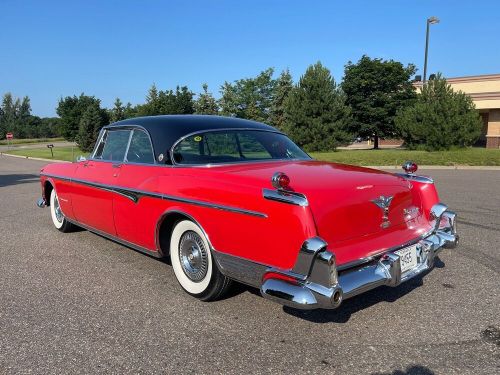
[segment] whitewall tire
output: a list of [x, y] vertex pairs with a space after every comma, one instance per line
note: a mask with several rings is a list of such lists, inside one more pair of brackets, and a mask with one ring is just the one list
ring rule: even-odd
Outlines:
[[182, 288], [189, 294], [200, 299], [205, 301], [212, 300], [219, 298], [228, 287], [230, 282], [228, 278], [221, 274], [214, 261], [208, 241], [204, 233], [199, 226], [192, 221], [188, 220], [184, 220], [177, 223], [172, 231], [170, 243], [170, 253], [172, 266], [176, 277]]
[[52, 189], [50, 196], [50, 210], [52, 221], [54, 225], [59, 231], [63, 232], [67, 232], [72, 229], [72, 225], [65, 217], [60, 207], [58, 198], [55, 189]]

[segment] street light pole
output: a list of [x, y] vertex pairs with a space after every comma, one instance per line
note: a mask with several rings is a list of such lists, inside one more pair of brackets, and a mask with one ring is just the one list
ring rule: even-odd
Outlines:
[[426, 24], [426, 39], [425, 52], [424, 65], [423, 80], [423, 84], [425, 84], [427, 75], [427, 64], [428, 54], [429, 36], [430, 24], [436, 24], [440, 22], [438, 18], [433, 16], [433, 17], [428, 18]]

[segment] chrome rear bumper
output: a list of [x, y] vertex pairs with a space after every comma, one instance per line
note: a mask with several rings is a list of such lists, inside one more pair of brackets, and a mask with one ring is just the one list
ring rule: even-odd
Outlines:
[[456, 214], [442, 204], [437, 204], [430, 210], [435, 222], [435, 227], [431, 233], [409, 245], [417, 244], [417, 266], [407, 272], [401, 273], [400, 257], [394, 252], [404, 246], [385, 253], [376, 259], [369, 260], [361, 265], [337, 272], [334, 254], [326, 249], [327, 245], [321, 238], [315, 237], [305, 241], [301, 249], [293, 270], [268, 269], [264, 276], [261, 288], [261, 293], [264, 297], [288, 306], [300, 309], [315, 309], [319, 308], [330, 309], [338, 308], [343, 300], [383, 285], [394, 287], [432, 268], [434, 264], [435, 257], [442, 248], [453, 248], [457, 246], [459, 238], [456, 232]]

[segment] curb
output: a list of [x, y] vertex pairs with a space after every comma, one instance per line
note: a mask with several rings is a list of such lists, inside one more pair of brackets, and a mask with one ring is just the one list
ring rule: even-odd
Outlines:
[[[496, 171], [500, 171], [500, 166], [479, 166], [457, 165], [452, 166], [434, 165], [419, 165], [417, 170], [483, 170]], [[399, 165], [395, 166], [364, 166], [362, 167], [377, 169], [392, 170], [390, 169], [401, 170], [403, 168]]]
[[71, 162], [63, 160], [52, 159], [48, 159], [42, 158], [33, 157], [18, 155], [14, 155], [2, 152], [0, 152], [1, 157], [2, 156], [6, 156], [16, 158], [33, 160], [42, 161], [52, 162], [56, 162], [71, 163]]

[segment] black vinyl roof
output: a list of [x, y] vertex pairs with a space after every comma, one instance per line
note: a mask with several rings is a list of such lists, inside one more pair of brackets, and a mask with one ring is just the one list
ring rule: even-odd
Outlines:
[[162, 115], [158, 116], [153, 116], [132, 118], [113, 123], [105, 127], [108, 129], [131, 126], [141, 126], [149, 132], [153, 143], [155, 154], [157, 161], [160, 154], [164, 154], [166, 160], [168, 157], [168, 152], [177, 140], [191, 133], [203, 131], [226, 129], [249, 129], [273, 131], [278, 131], [274, 127], [254, 121], [228, 117], [205, 115]]

